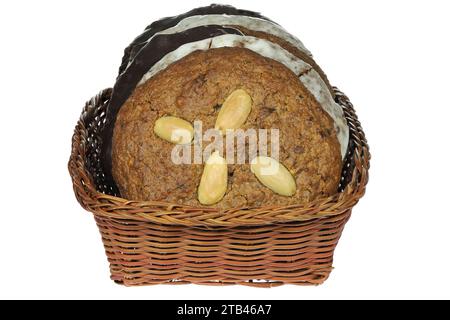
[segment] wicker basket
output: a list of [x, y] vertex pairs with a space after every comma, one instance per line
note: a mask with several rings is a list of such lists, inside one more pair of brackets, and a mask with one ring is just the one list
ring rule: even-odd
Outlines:
[[350, 217], [352, 208], [363, 195], [367, 184], [370, 154], [366, 140], [353, 108], [347, 97], [336, 89], [336, 100], [343, 108], [350, 127], [350, 144], [344, 167], [339, 193], [331, 197], [308, 204], [281, 207], [275, 206], [227, 210], [197, 208], [162, 202], [143, 202], [131, 201], [118, 197], [117, 190], [105, 184], [100, 160], [101, 141], [98, 137], [103, 129], [105, 113], [112, 89], [106, 89], [86, 104], [73, 136], [69, 169], [76, 197], [82, 207], [93, 213], [100, 231], [110, 266], [112, 280], [128, 286], [158, 284], [181, 284], [190, 283], [214, 285], [236, 284], [263, 287], [268, 287], [286, 284], [321, 284], [327, 279], [332, 269], [333, 253], [346, 223]]

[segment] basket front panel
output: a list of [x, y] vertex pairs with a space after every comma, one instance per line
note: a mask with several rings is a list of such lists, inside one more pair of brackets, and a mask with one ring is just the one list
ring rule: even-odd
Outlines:
[[242, 284], [258, 286], [272, 286], [285, 283], [300, 284], [319, 284], [326, 280], [332, 268], [333, 253], [346, 222], [350, 216], [350, 210], [343, 214], [336, 216], [301, 222], [284, 223], [260, 226], [225, 228], [170, 226], [151, 223], [100, 218], [96, 217], [110, 265], [111, 277], [114, 281], [127, 285], [140, 285], [170, 283], [191, 283], [216, 285], [233, 284]]

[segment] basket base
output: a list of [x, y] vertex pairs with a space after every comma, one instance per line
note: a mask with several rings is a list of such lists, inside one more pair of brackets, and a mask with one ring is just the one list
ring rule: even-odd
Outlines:
[[100, 231], [110, 266], [111, 279], [118, 284], [129, 286], [168, 284], [172, 285], [193, 284], [218, 286], [235, 285], [270, 288], [285, 284], [302, 285], [319, 285], [327, 280], [332, 270], [333, 254], [344, 227], [351, 214], [351, 209], [340, 215], [301, 222], [282, 223], [271, 225], [224, 228], [170, 226], [144, 222], [110, 219], [95, 217]]

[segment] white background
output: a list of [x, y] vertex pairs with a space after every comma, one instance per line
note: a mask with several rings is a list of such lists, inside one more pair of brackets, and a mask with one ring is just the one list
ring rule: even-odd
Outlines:
[[100, 90], [113, 84], [125, 46], [151, 22], [160, 17], [179, 14], [210, 1], [146, 1], [2, 1], [0, 5], [0, 252], [0, 298], [70, 298], [219, 299], [408, 298], [450, 298], [450, 203], [449, 142], [450, 6], [448, 1], [262, 1], [228, 0], [235, 6], [262, 12], [299, 37], [313, 53], [333, 83], [350, 96], [366, 132], [373, 157], [367, 194], [356, 207], [335, 253], [334, 270], [326, 283], [318, 287], [285, 286], [271, 289], [259, 289], [244, 287], [164, 286], [127, 288], [114, 284], [109, 278], [109, 270], [98, 231], [91, 214], [83, 210], [75, 200], [67, 167], [73, 130], [85, 101]]

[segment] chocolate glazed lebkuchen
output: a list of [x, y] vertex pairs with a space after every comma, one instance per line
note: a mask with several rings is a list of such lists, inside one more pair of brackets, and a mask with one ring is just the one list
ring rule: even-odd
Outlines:
[[[105, 127], [102, 137], [102, 162], [107, 183], [116, 185], [122, 197], [132, 200], [164, 201], [193, 206], [212, 206], [220, 208], [252, 207], [270, 205], [285, 205], [305, 203], [337, 192], [344, 157], [348, 146], [349, 130], [341, 107], [334, 102], [333, 91], [324, 73], [314, 61], [311, 54], [300, 41], [274, 22], [257, 13], [220, 5], [213, 5], [193, 10], [185, 14], [154, 22], [126, 48], [107, 111]], [[201, 163], [189, 164], [174, 163], [172, 156], [176, 144], [188, 145], [187, 149], [198, 147], [192, 128], [200, 120], [203, 131], [214, 127], [224, 134], [226, 130], [279, 129], [279, 158], [259, 156], [242, 164], [226, 164], [221, 153], [215, 153]], [[264, 165], [276, 163], [279, 170], [271, 175], [262, 174]], [[178, 141], [169, 135], [175, 127], [188, 134]]]

